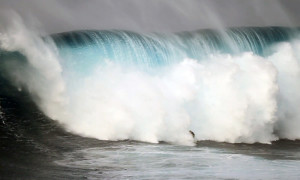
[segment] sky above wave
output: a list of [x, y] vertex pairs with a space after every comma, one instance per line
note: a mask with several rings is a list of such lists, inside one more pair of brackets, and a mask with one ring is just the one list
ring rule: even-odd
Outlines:
[[51, 33], [82, 29], [122, 29], [143, 32], [149, 32], [153, 31], [164, 32], [169, 32], [191, 30], [206, 28], [215, 28], [241, 26], [300, 26], [300, 12], [298, 9], [300, 1], [294, 0], [284, 1], [286, 0], [225, 0], [172, 0], [168, 1], [158, 0], [89, 0], [85, 1], [73, 0], [55, 0], [51, 1], [43, 0], [0, 0], [0, 22], [6, 16], [6, 11], [14, 10], [26, 20], [31, 22], [38, 22], [46, 32]]

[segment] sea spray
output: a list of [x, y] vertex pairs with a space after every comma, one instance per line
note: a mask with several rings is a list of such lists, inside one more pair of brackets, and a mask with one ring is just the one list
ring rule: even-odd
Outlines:
[[[73, 32], [53, 35], [53, 42], [46, 38], [41, 38], [23, 24], [21, 20], [11, 22], [12, 26], [1, 32], [0, 39], [2, 51], [16, 55], [1, 56], [1, 70], [16, 88], [23, 88], [29, 92], [40, 109], [49, 117], [60, 122], [67, 130], [80, 135], [105, 140], [121, 140], [128, 139], [156, 143], [163, 141], [177, 144], [192, 145], [195, 140], [209, 140], [236, 143], [269, 143], [280, 138], [299, 139], [300, 135], [297, 130], [300, 125], [298, 107], [300, 100], [298, 93], [300, 73], [299, 60], [299, 44], [294, 37], [296, 31], [285, 28], [251, 28], [227, 30], [228, 34], [225, 39], [219, 34], [213, 31], [186, 32], [169, 35], [150, 34], [146, 35], [122, 31], [93, 31]], [[194, 131], [195, 139], [190, 135], [189, 130]], [[232, 42], [227, 45], [228, 37]], [[232, 45], [236, 46], [233, 52]]]
[[0, 46], [2, 50], [13, 52], [19, 52], [21, 56], [12, 56], [2, 60], [2, 69], [15, 85], [20, 90], [24, 85], [32, 95], [37, 104], [44, 112], [48, 116], [56, 120], [59, 117], [64, 115], [57, 115], [62, 112], [67, 101], [63, 95], [65, 89], [64, 82], [61, 75], [62, 71], [54, 44], [49, 41], [45, 42], [37, 32], [33, 31], [23, 24], [22, 19], [16, 14], [12, 14], [13, 19], [8, 27], [3, 28], [0, 37]]
[[284, 138], [294, 140], [300, 138], [300, 134], [299, 130], [300, 126], [300, 93], [300, 56], [300, 40], [296, 40], [289, 43], [282, 43], [276, 46], [276, 50], [274, 54], [270, 56], [267, 60], [271, 61], [276, 67], [278, 72], [278, 84], [280, 88], [279, 93], [278, 100], [278, 109], [277, 116], [279, 120], [275, 128], [277, 133], [280, 138]]
[[194, 142], [188, 130], [194, 131], [197, 140], [208, 140], [251, 143], [256, 142], [268, 143], [277, 139], [273, 133], [273, 127], [276, 120], [275, 114], [277, 106], [276, 101], [276, 96], [278, 88], [276, 82], [276, 69], [271, 63], [262, 58], [249, 53], [234, 57], [227, 55], [214, 57], [200, 62], [192, 59], [186, 59], [177, 64], [157, 70], [155, 74], [133, 69], [124, 68], [118, 64], [112, 63], [104, 67], [97, 68], [91, 76], [82, 79], [81, 86], [76, 89], [70, 97], [71, 101], [70, 106], [73, 117], [68, 124], [72, 131], [76, 131], [83, 135], [96, 138], [110, 140], [132, 139], [150, 142], [166, 141], [183, 144], [188, 144]]

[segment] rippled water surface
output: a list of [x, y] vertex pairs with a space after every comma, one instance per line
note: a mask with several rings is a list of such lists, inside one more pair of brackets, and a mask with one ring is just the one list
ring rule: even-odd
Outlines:
[[282, 142], [271, 145], [258, 145], [232, 144], [209, 142], [204, 142], [200, 143], [195, 147], [178, 146], [166, 144], [147, 144], [131, 142], [126, 142], [112, 143], [107, 146], [90, 148], [69, 152], [64, 154], [62, 159], [54, 162], [59, 166], [87, 170], [88, 172], [86, 177], [93, 179], [105, 178], [114, 179], [205, 179], [284, 179], [288, 177], [288, 179], [298, 179], [300, 176], [300, 159], [299, 142]]

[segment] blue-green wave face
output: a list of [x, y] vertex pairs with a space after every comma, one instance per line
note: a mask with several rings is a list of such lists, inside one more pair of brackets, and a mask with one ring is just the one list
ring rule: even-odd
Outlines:
[[222, 32], [214, 30], [202, 30], [191, 32], [185, 32], [170, 34], [141, 34], [125, 31], [75, 31], [52, 35], [52, 37], [59, 50], [60, 56], [71, 64], [75, 64], [81, 67], [85, 67], [92, 66], [97, 63], [106, 59], [129, 65], [140, 65], [148, 67], [152, 67], [169, 64], [183, 60], [185, 58], [190, 58], [200, 60], [205, 58], [210, 55], [219, 54], [236, 54], [244, 52], [252, 52], [257, 55], [264, 56], [269, 55], [271, 46], [277, 43], [291, 40], [298, 33], [298, 29], [285, 28], [281, 27], [252, 27], [247, 28], [236, 28], [228, 29]]
[[[207, 59], [208, 56], [220, 54], [227, 54], [236, 55], [245, 52], [250, 52], [263, 57], [270, 55], [273, 46], [281, 42], [287, 42], [298, 36], [299, 28], [271, 27], [248, 27], [246, 28], [231, 28], [224, 31], [210, 30], [202, 30], [190, 32], [182, 32], [170, 34], [160, 34], [156, 33], [148, 34], [142, 34], [133, 32], [113, 30], [114, 31], [97, 31], [93, 30], [77, 31], [54, 34], [43, 39], [47, 42], [53, 40], [57, 48], [62, 65], [71, 71], [75, 70], [78, 73], [86, 73], [94, 68], [98, 64], [104, 63], [108, 60], [128, 66], [137, 66], [143, 68], [150, 68], [163, 66], [182, 61], [183, 59], [188, 58], [199, 60]], [[0, 53], [2, 61], [6, 59], [26, 59], [21, 52], [11, 52], [3, 50]]]
[[[75, 31], [41, 37], [21, 26], [11, 31], [0, 33], [0, 97], [13, 96], [18, 98], [18, 92], [27, 93], [45, 115], [57, 121], [70, 131], [80, 135], [105, 140], [120, 140], [129, 139], [156, 143], [160, 141], [165, 141], [178, 144], [192, 145], [195, 140], [210, 140], [234, 143], [268, 143], [282, 138], [289, 139], [300, 139], [300, 113], [298, 109], [300, 105], [300, 45], [298, 28], [270, 27], [256, 27], [234, 28], [222, 30], [204, 30], [166, 34], [153, 33], [147, 34], [115, 30], [97, 31], [93, 30]], [[190, 130], [196, 135], [193, 140]], [[17, 88], [10, 91], [12, 87]]]

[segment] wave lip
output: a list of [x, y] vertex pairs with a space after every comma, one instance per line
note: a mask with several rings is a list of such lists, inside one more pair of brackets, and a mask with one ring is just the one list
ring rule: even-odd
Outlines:
[[64, 56], [65, 60], [70, 59], [71, 62], [76, 61], [78, 65], [85, 67], [90, 65], [96, 60], [100, 60], [109, 59], [121, 63], [147, 66], [151, 67], [164, 64], [168, 64], [181, 61], [185, 58], [190, 58], [199, 60], [203, 59], [212, 54], [237, 54], [245, 52], [252, 52], [257, 55], [264, 56], [269, 55], [269, 47], [277, 43], [289, 41], [295, 37], [298, 33], [298, 28], [272, 27], [248, 27], [246, 28], [229, 28], [224, 31], [210, 30], [202, 30], [191, 32], [183, 32], [171, 34], [159, 34], [155, 33], [149, 34], [140, 34], [128, 31], [121, 31], [117, 30], [109, 31], [104, 30], [100, 31], [91, 30], [67, 32], [52, 35], [53, 40], [59, 48], [60, 54]]
[[[67, 130], [80, 135], [105, 140], [120, 140], [129, 139], [156, 143], [163, 141], [179, 144], [192, 145], [195, 140], [209, 140], [236, 143], [269, 143], [280, 138], [299, 139], [300, 115], [297, 109], [300, 99], [298, 86], [300, 77], [298, 29], [293, 29], [278, 27], [250, 28], [234, 28], [221, 32], [214, 30], [207, 30], [169, 34], [141, 34], [124, 31], [80, 31], [63, 33], [41, 38], [25, 26], [21, 20], [13, 23], [11, 27], [0, 34], [1, 50], [0, 54], [1, 76], [18, 89], [27, 91], [36, 104], [46, 115], [62, 124]], [[195, 132], [195, 139], [190, 135], [189, 130]]]

